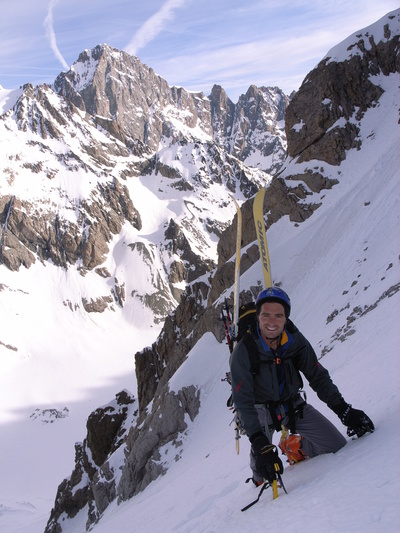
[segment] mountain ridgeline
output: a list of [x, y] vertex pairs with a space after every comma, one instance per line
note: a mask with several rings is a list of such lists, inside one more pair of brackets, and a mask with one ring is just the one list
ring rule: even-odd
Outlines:
[[[216, 84], [209, 96], [170, 86], [137, 58], [104, 45], [83, 52], [68, 72], [59, 75], [52, 86], [26, 87], [14, 106], [0, 117], [2, 139], [10, 138], [2, 171], [5, 183], [0, 196], [1, 235], [0, 262], [13, 271], [30, 267], [36, 262], [50, 262], [62, 269], [77, 269], [83, 277], [104, 280], [104, 294], [71, 303], [71, 312], [78, 307], [86, 313], [122, 312], [133, 302], [151, 311], [153, 322], [163, 324], [161, 333], [152, 345], [135, 354], [138, 398], [123, 390], [106, 406], [95, 410], [88, 419], [86, 439], [76, 445], [76, 464], [71, 476], [60, 483], [45, 533], [61, 533], [64, 519], [71, 524], [78, 515], [86, 514], [86, 528], [93, 526], [111, 502], [128, 500], [165, 472], [159, 450], [168, 443], [174, 443], [179, 459], [180, 434], [187, 428], [186, 419], [194, 420], [201, 406], [201, 392], [193, 385], [174, 392], [168, 382], [204, 333], [210, 332], [222, 343], [225, 334], [219, 318], [222, 299], [233, 301], [234, 264], [236, 225], [229, 193], [242, 200], [243, 225], [241, 271], [242, 275], [260, 259], [252, 217], [253, 196], [259, 187], [267, 186], [264, 208], [267, 228], [285, 216], [296, 226], [308, 219], [323, 202], [323, 191], [340, 186], [340, 166], [350, 150], [363, 150], [359, 126], [367, 110], [378, 106], [384, 90], [378, 80], [400, 70], [399, 51], [399, 11], [383, 17], [376, 35], [366, 29], [354, 35], [344, 57], [326, 56], [307, 76], [298, 92], [288, 98], [280, 89], [251, 86], [235, 105]], [[123, 274], [111, 273], [107, 261], [112, 252], [114, 240], [123, 233], [124, 249], [150, 273], [151, 284], [145, 290]], [[148, 222], [148, 203], [141, 198], [144, 188], [146, 196], [163, 202], [173, 198], [179, 205], [179, 212], [151, 227]], [[262, 280], [240, 294], [241, 304], [258, 295]], [[23, 182], [34, 184], [27, 195]]]
[[[249, 198], [275, 174], [284, 161], [286, 150], [284, 126], [285, 110], [289, 100], [279, 88], [250, 87], [236, 105], [231, 102], [222, 88], [215, 85], [210, 96], [173, 87], [136, 58], [103, 44], [82, 53], [69, 71], [58, 76], [52, 87], [26, 85], [13, 108], [1, 116], [2, 136], [11, 140], [4, 153], [3, 173], [5, 181], [0, 198], [1, 235], [0, 262], [16, 272], [21, 266], [28, 268], [37, 261], [49, 261], [63, 268], [78, 267], [82, 273], [93, 272], [106, 279], [114, 277], [103, 264], [110, 252], [110, 243], [127, 223], [134, 231], [130, 246], [149, 271], [155, 296], [140, 293], [140, 288], [131, 287], [130, 293], [152, 312], [155, 322], [163, 321], [166, 314], [174, 309], [186, 284], [216, 267], [216, 242], [231, 221], [228, 192]], [[163, 238], [153, 243], [141, 238], [143, 210], [149, 210], [137, 197], [138, 181], [148, 188], [161, 200], [166, 197], [179, 199], [182, 206], [163, 223]], [[102, 296], [75, 303], [88, 312], [100, 312], [124, 303], [119, 296], [127, 286], [126, 280], [118, 278]], [[217, 201], [223, 208], [218, 219], [208, 208]], [[26, 195], [18, 193], [23, 183], [35, 184]], [[259, 161], [258, 165], [246, 165], [248, 159]]]

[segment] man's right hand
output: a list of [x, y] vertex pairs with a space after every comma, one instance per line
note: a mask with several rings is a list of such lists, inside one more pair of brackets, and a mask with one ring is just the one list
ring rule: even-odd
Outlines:
[[251, 438], [252, 448], [255, 459], [257, 472], [271, 484], [276, 478], [276, 474], [278, 473], [282, 474], [284, 469], [282, 462], [278, 455], [276, 446], [272, 445], [264, 434], [260, 433]]

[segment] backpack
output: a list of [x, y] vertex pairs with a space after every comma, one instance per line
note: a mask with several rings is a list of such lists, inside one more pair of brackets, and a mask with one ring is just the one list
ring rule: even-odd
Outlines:
[[[255, 345], [255, 341], [250, 333], [255, 330], [257, 322], [256, 313], [256, 305], [254, 301], [251, 301], [240, 306], [238, 315], [238, 326], [236, 338], [230, 340], [229, 347], [231, 353], [233, 349], [233, 340], [237, 343], [244, 338], [244, 341], [248, 350], [251, 366], [251, 371], [254, 376], [259, 372], [260, 366], [258, 351]], [[227, 401], [227, 408], [234, 409], [232, 394], [231, 394]], [[231, 381], [230, 372], [228, 372], [225, 379], [231, 386]]]
[[250, 363], [250, 369], [253, 376], [257, 375], [260, 370], [260, 361], [258, 353], [258, 349], [255, 341], [253, 335], [256, 331], [257, 325], [256, 304], [252, 301], [242, 305], [239, 309], [238, 330], [236, 341], [237, 342], [243, 339], [243, 341], [246, 346], [249, 355]]
[[256, 315], [256, 304], [252, 301], [249, 302], [239, 307], [238, 326], [238, 332], [236, 338], [236, 342], [238, 342], [248, 333], [255, 327], [257, 322]]
[[256, 317], [256, 304], [252, 301], [242, 305], [239, 308], [237, 330], [236, 332], [233, 323], [232, 325], [231, 305], [228, 305], [226, 298], [221, 313], [220, 321], [223, 321], [228, 346], [231, 354], [234, 346], [234, 342], [238, 343], [245, 335], [255, 328], [257, 320]]

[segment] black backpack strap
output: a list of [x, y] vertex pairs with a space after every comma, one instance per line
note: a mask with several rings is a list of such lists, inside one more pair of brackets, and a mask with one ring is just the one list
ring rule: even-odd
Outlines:
[[285, 329], [291, 334], [296, 333], [298, 330], [294, 323], [289, 319], [288, 318], [286, 325], [285, 324]]
[[270, 402], [265, 405], [269, 411], [273, 426], [276, 431], [281, 431], [282, 427], [282, 415], [279, 411], [286, 406], [285, 411], [289, 418], [289, 428], [291, 433], [295, 433], [296, 411], [294, 407], [292, 399], [290, 399], [284, 402]]
[[256, 342], [251, 333], [247, 333], [243, 338], [242, 341], [245, 345], [247, 350], [250, 362], [250, 370], [253, 376], [257, 375], [260, 370], [260, 358], [258, 352], [258, 348]]
[[281, 422], [278, 418], [277, 410], [276, 409], [278, 405], [279, 407], [279, 403], [269, 402], [271, 403], [266, 404], [267, 409], [268, 408], [274, 429], [277, 431], [281, 431]]

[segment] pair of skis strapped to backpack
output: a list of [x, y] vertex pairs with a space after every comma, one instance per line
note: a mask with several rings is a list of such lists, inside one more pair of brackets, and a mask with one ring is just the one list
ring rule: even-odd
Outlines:
[[[233, 320], [233, 327], [231, 321], [229, 307], [226, 300], [224, 309], [221, 314], [223, 319], [227, 338], [227, 343], [232, 354], [234, 343], [238, 341], [239, 331], [239, 311], [240, 277], [241, 246], [242, 230], [242, 216], [240, 208], [235, 198], [231, 196], [236, 208], [237, 218], [236, 247], [234, 289]], [[265, 228], [264, 215], [264, 203], [265, 189], [264, 187], [259, 190], [255, 196], [253, 204], [253, 216], [258, 242], [265, 288], [272, 287], [271, 267]], [[278, 498], [278, 486], [282, 487], [285, 492], [286, 492], [280, 473], [276, 472], [276, 477], [271, 483], [265, 481], [256, 500], [241, 510], [244, 511], [258, 502], [265, 489], [271, 486], [273, 493], [273, 499]], [[237, 453], [239, 453], [239, 443], [240, 433], [237, 423], [235, 423], [235, 436]]]
[[[265, 228], [263, 207], [264, 203], [265, 188], [261, 188], [255, 196], [253, 204], [253, 216], [258, 242], [265, 288], [272, 287], [271, 268]], [[242, 216], [240, 208], [235, 198], [231, 196], [236, 208], [237, 218], [236, 245], [235, 265], [234, 288], [233, 321], [233, 326], [228, 339], [228, 343], [230, 347], [230, 351], [232, 351], [234, 343], [237, 339], [238, 333], [239, 311], [240, 279], [241, 246], [242, 232]], [[225, 300], [225, 312], [227, 312], [229, 319], [229, 309]]]

